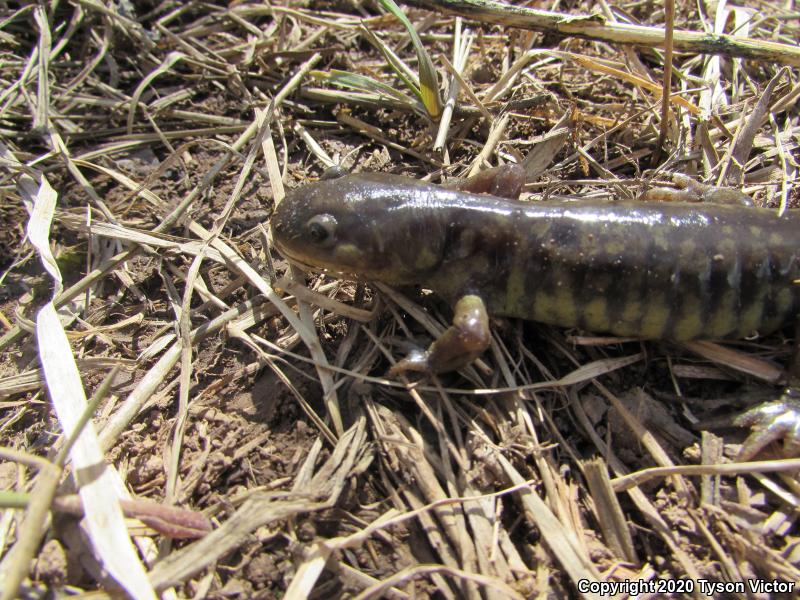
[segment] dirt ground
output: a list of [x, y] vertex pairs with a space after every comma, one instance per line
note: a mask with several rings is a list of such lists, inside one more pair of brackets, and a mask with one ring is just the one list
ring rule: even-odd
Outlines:
[[[644, 195], [676, 194], [675, 174], [742, 191], [760, 208], [792, 211], [797, 203], [799, 60], [797, 7], [761, 2], [744, 6], [678, 3], [672, 45], [664, 41], [667, 17], [660, 3], [524, 3], [542, 12], [526, 15], [454, 1], [403, 3], [414, 37], [383, 2], [102, 3], [82, 1], [0, 5], [0, 393], [0, 582], [0, 598], [108, 597], [163, 598], [595, 598], [612, 597], [797, 598], [800, 581], [798, 462], [773, 442], [750, 461], [736, 462], [747, 431], [732, 422], [746, 408], [778, 397], [790, 377], [795, 335], [793, 324], [771, 335], [719, 343], [644, 342], [493, 316], [493, 344], [477, 363], [456, 373], [388, 379], [386, 370], [412, 347], [424, 347], [450, 323], [452, 308], [430, 291], [300, 273], [271, 247], [268, 226], [277, 200], [335, 167], [348, 171], [397, 173], [441, 183], [501, 164], [525, 161], [525, 201], [642, 200]], [[63, 447], [86, 407], [82, 385], [93, 416], [67, 458]], [[669, 113], [662, 111], [666, 55], [672, 61]], [[47, 247], [55, 258], [49, 272], [42, 266]]]

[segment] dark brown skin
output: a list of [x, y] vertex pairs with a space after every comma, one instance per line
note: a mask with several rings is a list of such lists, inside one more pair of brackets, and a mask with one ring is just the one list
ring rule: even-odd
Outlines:
[[[381, 174], [361, 174], [310, 184], [292, 192], [277, 208], [272, 220], [275, 245], [284, 256], [306, 268], [394, 284], [417, 284], [436, 291], [456, 307], [453, 325], [424, 353], [413, 354], [392, 369], [393, 374], [408, 370], [440, 372], [459, 368], [477, 358], [489, 345], [488, 314], [528, 319], [564, 327], [574, 327], [626, 337], [676, 340], [738, 338], [772, 332], [796, 316], [800, 301], [800, 253], [800, 214], [792, 211], [780, 218], [771, 210], [746, 207], [747, 197], [739, 192], [695, 184], [678, 197], [693, 196], [713, 202], [525, 202], [443, 188], [404, 177]], [[504, 193], [502, 187], [520, 188], [518, 173], [495, 172], [499, 184], [483, 179], [468, 188]]]

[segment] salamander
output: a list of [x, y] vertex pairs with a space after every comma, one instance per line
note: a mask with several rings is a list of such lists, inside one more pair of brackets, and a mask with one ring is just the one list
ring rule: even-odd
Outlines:
[[448, 189], [401, 176], [382, 174], [356, 174], [306, 185], [288, 194], [271, 217], [275, 247], [287, 258], [308, 269], [398, 285], [416, 284], [438, 293], [455, 307], [453, 324], [427, 351], [413, 354], [393, 367], [393, 374], [408, 370], [441, 372], [456, 369], [477, 358], [490, 344], [488, 315], [506, 316], [625, 337], [665, 340], [723, 339], [770, 333], [797, 316], [800, 295], [800, 210], [778, 216], [771, 210], [711, 202], [522, 201], [491, 195]]

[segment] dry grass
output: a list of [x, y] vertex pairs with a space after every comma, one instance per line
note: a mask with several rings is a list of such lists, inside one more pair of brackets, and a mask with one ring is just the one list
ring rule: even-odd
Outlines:
[[[446, 326], [446, 309], [434, 298], [312, 276], [306, 289], [268, 245], [266, 226], [274, 203], [330, 166], [432, 177], [459, 176], [525, 157], [530, 198], [634, 197], [682, 172], [707, 182], [740, 186], [761, 205], [785, 208], [797, 203], [798, 117], [797, 16], [767, 2], [698, 16], [695, 3], [681, 4], [676, 12], [670, 110], [662, 110], [664, 15], [650, 4], [602, 5], [604, 19], [565, 19], [589, 11], [585, 5], [563, 14], [469, 13], [504, 27], [406, 7], [419, 39], [415, 46], [401, 22], [373, 3], [117, 3], [80, 0], [0, 9], [0, 157], [1, 281], [0, 462], [0, 541], [2, 598], [43, 596], [46, 591], [125, 590], [133, 597], [435, 597], [452, 598], [600, 597], [577, 592], [579, 581], [752, 580], [800, 581], [800, 543], [794, 527], [800, 499], [795, 460], [734, 463], [742, 432], [726, 429], [722, 438], [699, 429], [724, 427], [745, 401], [744, 384], [773, 395], [792, 348], [781, 336], [720, 347], [706, 342], [687, 348], [589, 337], [531, 324], [496, 323], [491, 351], [464, 372], [411, 384], [382, 377], [409, 337], [423, 345]], [[737, 39], [689, 34], [709, 30]]]

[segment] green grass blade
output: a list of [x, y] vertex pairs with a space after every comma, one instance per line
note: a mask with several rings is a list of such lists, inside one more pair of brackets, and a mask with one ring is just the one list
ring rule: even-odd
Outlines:
[[378, 96], [383, 96], [391, 98], [396, 101], [407, 105], [414, 110], [418, 110], [417, 102], [412, 98], [400, 91], [386, 84], [366, 76], [339, 70], [333, 69], [329, 71], [311, 71], [309, 75], [317, 80], [326, 82], [341, 87], [374, 94]]
[[393, 0], [380, 0], [380, 4], [388, 11], [401, 21], [408, 32], [417, 54], [419, 66], [419, 90], [421, 99], [429, 115], [434, 119], [440, 116], [442, 109], [442, 102], [439, 91], [438, 77], [432, 61], [419, 36], [410, 21]]

